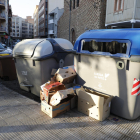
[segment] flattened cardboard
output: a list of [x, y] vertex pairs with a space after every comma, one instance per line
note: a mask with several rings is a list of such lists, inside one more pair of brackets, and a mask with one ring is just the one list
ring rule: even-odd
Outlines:
[[73, 83], [75, 76], [76, 78], [76, 73], [75, 72], [72, 68], [66, 69], [60, 69], [62, 68], [58, 69], [58, 71], [56, 73], [56, 81], [57, 81], [61, 83], [66, 84]]
[[45, 100], [45, 95], [43, 91], [41, 89], [40, 92], [40, 99], [41, 101]]
[[49, 85], [48, 84], [43, 87], [43, 91], [45, 95], [45, 99], [47, 103], [49, 103], [50, 97], [51, 96], [55, 94], [58, 90], [64, 90], [65, 88], [65, 87], [62, 83], [56, 82], [57, 83], [53, 83]]
[[46, 114], [52, 118], [53, 118], [70, 110], [70, 100], [68, 101], [63, 103], [56, 106], [52, 106], [50, 105], [45, 101], [41, 101], [41, 110]]
[[90, 90], [86, 90], [89, 92], [87, 92], [82, 88], [77, 90], [76, 91], [78, 95], [78, 111], [83, 113], [100, 121], [102, 121], [106, 119], [110, 114], [110, 108], [111, 100], [113, 97], [109, 95], [107, 95], [93, 91], [92, 93]]
[[61, 101], [62, 100], [68, 97], [68, 94], [74, 95], [74, 91], [73, 88], [69, 88], [71, 89], [60, 90], [58, 91], [51, 97], [50, 102], [51, 105], [54, 106], [58, 105]]
[[76, 73], [75, 66], [76, 65], [73, 65], [69, 66], [63, 67], [63, 69], [67, 69], [72, 68]]

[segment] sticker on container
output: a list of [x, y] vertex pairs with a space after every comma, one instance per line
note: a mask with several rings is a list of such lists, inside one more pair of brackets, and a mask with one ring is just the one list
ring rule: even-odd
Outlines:
[[27, 75], [27, 71], [21, 71], [22, 75]]
[[98, 73], [94, 72], [94, 78], [100, 79], [101, 80], [105, 80], [105, 82], [110, 75], [109, 73], [101, 74], [103, 73]]
[[138, 80], [135, 78], [134, 78], [132, 90], [131, 95], [135, 95], [136, 96], [140, 95], [140, 80], [138, 78]]

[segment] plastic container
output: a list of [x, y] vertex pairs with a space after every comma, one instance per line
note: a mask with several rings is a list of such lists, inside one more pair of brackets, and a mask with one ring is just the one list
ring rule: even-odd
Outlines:
[[[82, 34], [77, 40], [73, 49], [76, 50], [76, 54], [74, 58], [74, 63], [77, 74], [76, 80], [76, 84], [85, 86], [106, 94], [114, 96], [111, 106], [111, 113], [130, 120], [133, 120], [140, 116], [140, 96], [137, 95], [140, 93], [140, 81], [138, 80], [140, 77], [140, 39], [139, 41], [140, 35], [140, 29], [107, 29], [103, 30], [94, 30], [88, 31]], [[138, 79], [137, 80], [137, 87], [135, 87], [134, 78]], [[132, 91], [136, 91], [133, 96]]]
[[20, 86], [23, 90], [29, 91], [34, 94], [38, 96], [40, 96], [40, 86], [45, 83], [52, 78], [51, 77], [51, 73], [52, 69], [56, 69], [61, 68], [65, 66], [73, 65], [74, 60], [74, 56], [72, 51], [73, 47], [73, 45], [68, 41], [64, 39], [28, 39], [18, 43], [14, 48], [13, 53], [14, 58], [18, 77], [18, 79]]

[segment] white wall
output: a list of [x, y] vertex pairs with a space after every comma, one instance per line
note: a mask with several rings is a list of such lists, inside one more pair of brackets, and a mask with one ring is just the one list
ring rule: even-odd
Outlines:
[[48, 0], [48, 13], [49, 13], [57, 7], [60, 9], [64, 8], [64, 0]]

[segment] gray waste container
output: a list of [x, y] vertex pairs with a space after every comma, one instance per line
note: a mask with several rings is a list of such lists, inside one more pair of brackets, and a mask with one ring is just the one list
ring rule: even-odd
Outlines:
[[138, 80], [140, 77], [140, 39], [139, 41], [140, 35], [140, 29], [108, 29], [104, 30], [91, 30], [84, 33], [78, 38], [74, 46], [74, 48], [77, 52], [74, 58], [74, 62], [77, 73], [76, 84], [82, 85], [91, 88], [95, 90], [106, 94], [113, 95], [114, 97], [111, 104], [111, 113], [127, 119], [131, 120], [135, 119], [140, 116], [140, 81]]
[[49, 80], [51, 79], [51, 73], [52, 69], [56, 69], [65, 66], [73, 65], [74, 60], [73, 59], [73, 52], [72, 54], [73, 45], [68, 41], [64, 39], [28, 39], [18, 43], [14, 48], [13, 53], [14, 58], [15, 62], [18, 79], [20, 86], [21, 89], [28, 91], [38, 96], [40, 96], [40, 86], [45, 83]]

